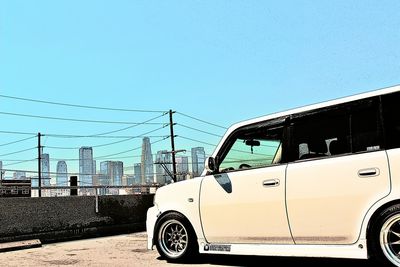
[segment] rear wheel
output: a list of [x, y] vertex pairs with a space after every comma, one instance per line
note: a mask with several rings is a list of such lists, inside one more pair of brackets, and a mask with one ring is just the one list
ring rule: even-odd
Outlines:
[[187, 258], [191, 255], [195, 255], [198, 251], [197, 239], [193, 229], [187, 219], [182, 215], [176, 212], [172, 212], [165, 215], [158, 221], [156, 229], [156, 238], [157, 236], [156, 245], [157, 249], [160, 255], [165, 258], [169, 260], [176, 261]]
[[396, 266], [400, 267], [400, 205], [397, 204], [386, 209], [382, 211], [378, 219], [372, 228], [371, 239], [369, 242], [371, 251], [375, 259], [390, 266]]

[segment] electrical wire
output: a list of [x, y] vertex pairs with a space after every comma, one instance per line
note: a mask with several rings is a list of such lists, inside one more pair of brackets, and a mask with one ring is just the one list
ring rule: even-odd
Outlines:
[[225, 129], [227, 129], [227, 127], [226, 127], [212, 123], [198, 118], [179, 112], [176, 112], [176, 113], [185, 117], [187, 117], [200, 122], [210, 125], [220, 128]]
[[0, 114], [13, 116], [17, 116], [33, 118], [45, 119], [54, 120], [69, 121], [80, 122], [93, 123], [114, 124], [119, 124], [140, 125], [145, 124], [150, 125], [162, 125], [165, 123], [140, 123], [136, 122], [116, 121], [97, 120], [81, 119], [70, 118], [60, 117], [53, 117], [47, 116], [35, 115], [16, 113], [4, 112], [0, 112]]
[[[148, 136], [148, 134], [158, 131], [166, 127], [164, 126], [158, 128], [147, 132], [140, 135], [134, 136], [127, 138], [126, 139], [108, 143], [96, 145], [90, 146], [93, 148], [95, 148], [107, 146], [116, 144], [126, 142], [133, 139], [138, 138], [144, 137], [144, 136], [156, 138], [164, 137], [166, 136]], [[81, 148], [79, 147], [68, 147], [50, 146], [45, 146], [46, 148], [55, 149], [60, 149], [69, 150], [67, 149], [73, 150]]]
[[[141, 146], [131, 149], [116, 153], [105, 155], [94, 158], [94, 159], [98, 160], [96, 159], [101, 159], [111, 157], [109, 156], [114, 156], [126, 153], [137, 150], [142, 148], [142, 146]], [[151, 145], [165, 140], [171, 137], [167, 136], [161, 139], [150, 143]]]
[[[106, 174], [98, 173], [96, 174], [92, 173], [88, 173], [70, 172], [66, 172], [68, 173], [62, 172], [44, 172], [42, 171], [42, 179], [48, 179], [52, 177], [49, 177], [43, 176], [43, 174], [56, 175], [61, 174], [66, 175], [64, 174], [71, 175], [90, 176], [104, 175]], [[10, 172], [20, 172], [31, 173], [35, 174], [39, 172], [37, 171], [30, 170], [12, 169], [2, 169], [3, 171]], [[164, 173], [151, 172], [153, 173], [146, 173], [146, 175], [151, 175], [162, 174]]]
[[3, 134], [12, 134], [27, 135], [37, 135], [37, 133], [26, 132], [12, 131], [4, 131], [0, 130], [0, 133]]
[[132, 112], [153, 113], [164, 113], [167, 111], [152, 110], [132, 109], [113, 108], [107, 107], [94, 106], [65, 103], [49, 101], [40, 100], [27, 98], [18, 97], [5, 95], [0, 95], [0, 97], [5, 98], [23, 101], [27, 101], [32, 102], [47, 104], [64, 106], [82, 108], [91, 109], [104, 110], [115, 111]]
[[33, 158], [35, 159], [25, 160], [23, 160], [8, 164], [4, 164], [3, 167], [9, 166], [16, 165], [27, 162], [37, 161], [37, 158]]
[[223, 136], [209, 132], [195, 128], [179, 123], [176, 123], [177, 126], [179, 126], [189, 129], [200, 132], [214, 136], [222, 138], [221, 137]]
[[13, 152], [0, 155], [0, 157], [11, 155], [24, 152], [27, 151], [34, 150], [32, 149], [37, 149], [37, 147], [32, 147], [34, 148], [30, 148], [18, 151]]
[[[107, 135], [113, 133], [124, 131], [128, 129], [130, 129], [141, 125], [146, 124], [152, 121], [162, 117], [169, 113], [164, 113], [161, 115], [157, 116], [153, 118], [151, 118], [143, 122], [130, 126], [125, 127], [120, 129], [106, 132], [90, 135], [89, 135], [90, 137], [99, 136]], [[162, 128], [169, 126], [169, 123], [167, 123], [163, 125]]]
[[[177, 137], [188, 140], [199, 143], [209, 145], [215, 147], [218, 145], [213, 144], [198, 140], [182, 136], [178, 135], [180, 136], [177, 136]], [[256, 155], [265, 156], [265, 154], [258, 153], [245, 151], [236, 149], [231, 149], [231, 151], [234, 151], [242, 153]]]
[[212, 144], [207, 142], [202, 141], [190, 138], [179, 135], [176, 137], [180, 138], [195, 142], [199, 143], [204, 144], [215, 147], [217, 146], [216, 144]]
[[21, 142], [35, 138], [37, 137], [35, 136], [31, 136], [33, 137], [24, 138], [19, 140], [6, 143], [2, 144], [0, 144], [0, 146], [5, 146]]

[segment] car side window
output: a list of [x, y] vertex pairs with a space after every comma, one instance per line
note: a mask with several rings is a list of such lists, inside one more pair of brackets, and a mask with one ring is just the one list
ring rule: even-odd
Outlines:
[[293, 161], [339, 155], [351, 153], [366, 152], [380, 150], [383, 146], [382, 137], [380, 105], [379, 99], [377, 97], [358, 101], [351, 102], [347, 104], [335, 106], [320, 110], [315, 110], [307, 114], [299, 114], [295, 115], [290, 126], [292, 139], [291, 140], [291, 147], [290, 160]]
[[351, 108], [351, 125], [352, 147], [352, 153], [371, 151], [379, 150], [383, 147], [382, 142], [382, 135], [380, 114], [379, 105], [379, 98], [374, 98], [365, 100], [359, 102]]
[[349, 117], [346, 110], [333, 109], [316, 112], [309, 114], [303, 114], [293, 118], [293, 121], [291, 125], [292, 138], [291, 145], [291, 161], [301, 160], [324, 157], [343, 154], [351, 152], [350, 139], [350, 130]]
[[231, 145], [226, 154], [219, 165], [219, 172], [226, 172], [243, 169], [264, 167], [280, 163], [282, 159], [282, 143], [283, 127], [273, 128], [261, 128], [254, 127], [254, 129], [247, 129], [234, 135], [231, 141]]
[[385, 130], [387, 147], [388, 149], [395, 148], [400, 148], [400, 114], [400, 92], [394, 93], [382, 96], [383, 116], [384, 126]]

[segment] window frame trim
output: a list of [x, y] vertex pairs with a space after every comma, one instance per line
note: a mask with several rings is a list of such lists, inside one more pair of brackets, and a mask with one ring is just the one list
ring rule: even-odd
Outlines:
[[290, 119], [290, 115], [275, 118], [251, 124], [245, 125], [236, 129], [228, 136], [215, 157], [216, 163], [216, 171], [212, 174], [229, 173], [247, 170], [252, 170], [266, 168], [283, 165], [288, 163], [287, 158], [287, 153], [282, 152], [282, 159], [280, 163], [263, 166], [243, 169], [237, 169], [225, 172], [220, 172], [219, 170], [221, 163], [221, 157], [225, 158], [234, 144], [236, 140], [236, 136], [242, 132], [249, 130], [271, 127], [282, 127], [282, 151], [288, 151], [289, 147], [289, 142], [288, 127]]

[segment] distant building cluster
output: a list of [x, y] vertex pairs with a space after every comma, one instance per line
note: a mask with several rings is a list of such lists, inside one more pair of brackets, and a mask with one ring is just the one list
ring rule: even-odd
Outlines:
[[[79, 165], [78, 186], [119, 186], [159, 184], [162, 185], [171, 183], [173, 170], [172, 165], [172, 155], [170, 151], [165, 150], [161, 150], [154, 154], [152, 152], [151, 142], [149, 137], [144, 137], [142, 141], [141, 161], [133, 164], [133, 174], [124, 174], [124, 163], [121, 161], [113, 161], [109, 160], [100, 162], [100, 169], [97, 171], [93, 148], [89, 146], [82, 146], [79, 150]], [[205, 155], [205, 151], [203, 147], [195, 147], [191, 149], [191, 157], [187, 156], [180, 156], [176, 155], [176, 169], [178, 181], [200, 176], [204, 169]], [[50, 155], [46, 153], [41, 152], [41, 185], [45, 187], [53, 185], [60, 186], [69, 186], [70, 184], [67, 163], [65, 160], [58, 160], [55, 173], [50, 171]], [[31, 179], [32, 187], [38, 187], [38, 176], [32, 177], [24, 171], [17, 171], [13, 173], [12, 179], [17, 180]], [[118, 194], [118, 189], [108, 188], [104, 188], [100, 194]], [[69, 189], [57, 189], [54, 194], [59, 196], [69, 195]], [[80, 189], [80, 195], [90, 195], [93, 190]], [[4, 174], [2, 161], [0, 161], [1, 181], [5, 178]]]

